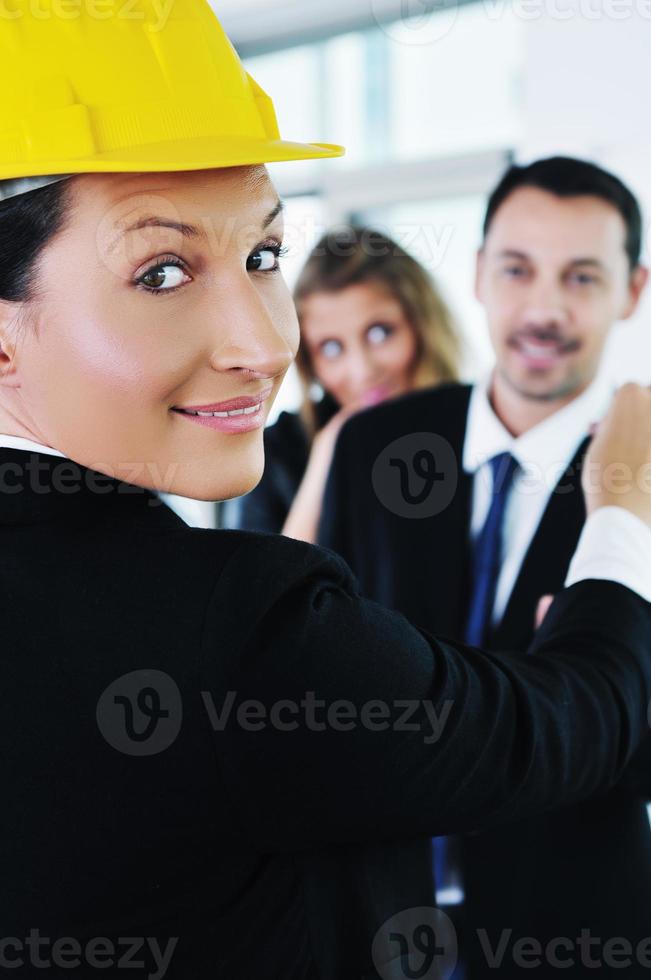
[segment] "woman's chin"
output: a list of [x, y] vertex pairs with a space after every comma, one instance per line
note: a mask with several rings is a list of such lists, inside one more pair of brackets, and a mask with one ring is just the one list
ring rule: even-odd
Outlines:
[[264, 468], [264, 458], [262, 453], [256, 455], [255, 459], [242, 459], [237, 467], [220, 468], [215, 472], [214, 468], [206, 467], [192, 473], [187, 475], [187, 479], [178, 479], [165, 491], [173, 494], [197, 500], [212, 501], [228, 500], [245, 495], [255, 488], [261, 480]]

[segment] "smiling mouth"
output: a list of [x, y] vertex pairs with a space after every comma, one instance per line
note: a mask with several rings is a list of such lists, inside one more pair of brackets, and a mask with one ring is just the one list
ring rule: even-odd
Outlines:
[[541, 334], [516, 337], [511, 340], [509, 346], [517, 352], [523, 355], [532, 362], [544, 363], [556, 360], [579, 349], [580, 344], [576, 341], [566, 341], [554, 335], [545, 335]]
[[185, 414], [200, 417], [207, 417], [224, 418], [235, 417], [245, 415], [253, 415], [259, 413], [262, 408], [262, 401], [256, 405], [251, 406], [246, 408], [236, 409], [230, 411], [216, 412], [210, 412], [186, 410], [176, 408], [172, 410], [181, 414]]
[[172, 408], [174, 412], [200, 418], [233, 418], [243, 416], [251, 416], [260, 413], [263, 405], [271, 396], [273, 392], [273, 384], [267, 388], [251, 395], [235, 397], [222, 402], [196, 405], [185, 408], [176, 406]]

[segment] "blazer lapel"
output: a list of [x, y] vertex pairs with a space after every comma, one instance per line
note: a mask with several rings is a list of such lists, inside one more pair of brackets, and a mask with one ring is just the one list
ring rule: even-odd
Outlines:
[[401, 561], [387, 561], [387, 567], [393, 569], [390, 587], [391, 604], [418, 625], [430, 631], [453, 637], [461, 635], [467, 601], [470, 552], [469, 528], [471, 514], [473, 478], [463, 470], [463, 450], [467, 420], [467, 412], [471, 389], [459, 387], [452, 410], [432, 422], [432, 430], [447, 440], [456, 458], [456, 490], [451, 502], [440, 514], [423, 521], [395, 519], [392, 539], [387, 546], [388, 554], [401, 555]]

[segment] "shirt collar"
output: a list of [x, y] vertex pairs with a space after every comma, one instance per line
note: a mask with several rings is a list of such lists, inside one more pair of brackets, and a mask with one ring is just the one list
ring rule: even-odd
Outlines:
[[513, 437], [499, 420], [490, 403], [489, 395], [492, 373], [472, 389], [463, 455], [463, 468], [468, 473], [474, 473], [490, 459], [503, 452], [510, 452], [524, 471], [557, 468], [561, 473], [569, 465], [581, 442], [588, 435], [590, 426], [601, 419], [606, 411], [614, 389], [611, 383], [600, 376], [576, 399], [519, 437]]
[[61, 452], [53, 448], [26, 438], [8, 434], [0, 433], [0, 447], [14, 448], [17, 449], [32, 450], [64, 458], [68, 458]]

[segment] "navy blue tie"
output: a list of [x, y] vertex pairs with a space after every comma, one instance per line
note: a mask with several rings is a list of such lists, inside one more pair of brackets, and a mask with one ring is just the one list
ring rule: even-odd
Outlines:
[[[492, 487], [492, 502], [484, 525], [474, 545], [472, 567], [472, 590], [465, 632], [465, 640], [469, 645], [482, 646], [489, 633], [502, 555], [503, 521], [507, 501], [519, 463], [508, 453], [503, 453], [490, 460], [493, 480]], [[449, 846], [448, 837], [432, 838], [435, 881], [438, 894], [460, 892], [461, 872], [448, 852]]]
[[503, 523], [506, 504], [519, 464], [509, 453], [503, 453], [490, 460], [493, 478], [492, 501], [485, 523], [473, 546], [471, 596], [466, 623], [465, 640], [467, 644], [482, 647], [490, 631], [491, 621], [502, 557]]

